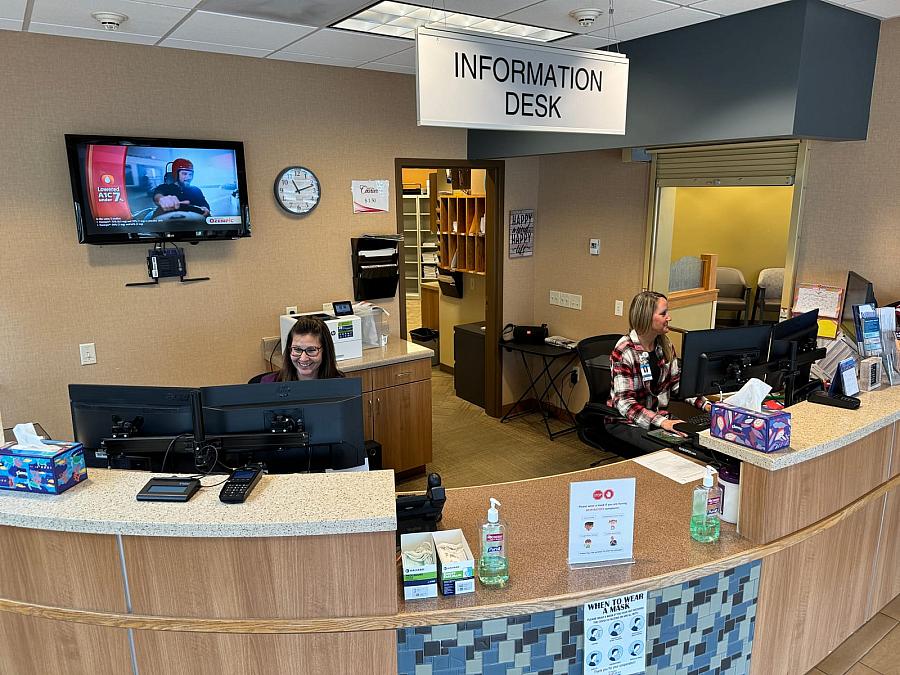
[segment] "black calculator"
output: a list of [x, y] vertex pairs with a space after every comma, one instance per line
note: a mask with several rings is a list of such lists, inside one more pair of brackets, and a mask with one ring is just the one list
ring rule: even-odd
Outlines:
[[258, 467], [243, 467], [245, 468], [236, 469], [222, 487], [219, 496], [220, 500], [225, 503], [243, 503], [259, 481], [263, 474], [263, 470]]

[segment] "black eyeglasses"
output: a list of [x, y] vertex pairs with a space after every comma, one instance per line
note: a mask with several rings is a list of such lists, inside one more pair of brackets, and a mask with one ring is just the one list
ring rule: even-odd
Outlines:
[[308, 357], [313, 357], [317, 356], [321, 349], [320, 347], [314, 346], [307, 347], [305, 348], [297, 346], [291, 346], [291, 353], [295, 356], [299, 356], [305, 353]]

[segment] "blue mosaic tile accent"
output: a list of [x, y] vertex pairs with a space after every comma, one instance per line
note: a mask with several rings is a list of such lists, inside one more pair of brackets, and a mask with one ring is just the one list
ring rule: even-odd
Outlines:
[[[761, 562], [756, 561], [724, 572], [649, 593], [647, 597], [647, 654], [646, 675], [744, 675], [749, 672]], [[542, 675], [583, 675], [583, 606], [522, 616], [398, 630], [398, 675], [524, 675], [530, 673]]]

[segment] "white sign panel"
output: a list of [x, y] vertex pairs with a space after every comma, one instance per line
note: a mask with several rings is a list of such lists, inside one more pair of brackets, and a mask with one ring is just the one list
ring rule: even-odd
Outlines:
[[418, 123], [423, 125], [491, 129], [616, 134], [625, 134], [628, 75], [629, 63], [625, 56], [608, 52], [544, 45], [521, 40], [502, 39], [441, 28], [418, 28], [416, 43], [416, 67]]
[[362, 181], [352, 180], [351, 185], [353, 200], [353, 213], [373, 213], [389, 211], [389, 180], [374, 180]]
[[584, 607], [584, 675], [632, 675], [645, 673], [646, 651], [646, 592], [632, 594], [586, 603]]
[[587, 566], [633, 562], [633, 543], [635, 496], [635, 478], [613, 480], [578, 482], [570, 483], [569, 528], [569, 540], [568, 561], [571, 566]]
[[522, 210], [510, 210], [509, 233], [509, 258], [526, 257], [533, 255], [534, 233], [535, 218], [533, 209], [526, 209]]

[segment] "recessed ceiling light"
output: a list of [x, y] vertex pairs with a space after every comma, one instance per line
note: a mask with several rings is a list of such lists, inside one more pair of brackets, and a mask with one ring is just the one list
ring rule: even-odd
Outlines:
[[408, 39], [415, 39], [415, 29], [420, 26], [446, 26], [500, 36], [512, 36], [540, 42], [547, 42], [572, 35], [573, 33], [559, 31], [517, 23], [431, 8], [392, 1], [384, 1], [360, 11], [354, 15], [332, 25], [332, 28], [387, 35]]

